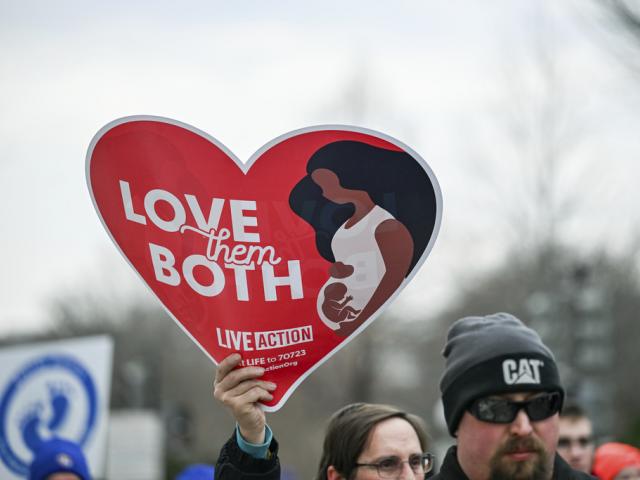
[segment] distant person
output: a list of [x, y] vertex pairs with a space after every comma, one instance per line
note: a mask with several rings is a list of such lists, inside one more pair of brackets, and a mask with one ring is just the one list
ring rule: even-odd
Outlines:
[[[433, 456], [425, 451], [427, 444], [425, 430], [419, 418], [391, 406], [362, 403], [356, 403], [341, 408], [331, 417], [326, 431], [321, 459], [314, 480], [369, 480], [380, 479], [423, 480], [431, 470], [433, 463]], [[265, 413], [257, 402], [270, 400], [276, 385], [259, 379], [265, 371], [260, 367], [247, 367], [235, 369], [241, 361], [240, 355], [232, 354], [219, 364], [216, 375], [214, 397], [230, 409], [237, 423], [234, 433], [222, 449], [216, 465], [216, 480], [280, 480], [281, 472], [278, 456], [278, 445], [266, 423]]]
[[612, 442], [604, 444], [596, 449], [593, 464], [593, 474], [597, 476], [600, 480], [640, 480], [640, 449], [623, 443]]
[[73, 442], [59, 438], [53, 438], [53, 439], [43, 442], [37, 450], [29, 470], [29, 480], [91, 480], [88, 466], [84, 455], [79, 445]]
[[590, 474], [592, 465], [594, 452], [595, 448], [594, 444], [592, 423], [582, 408], [577, 405], [566, 405], [560, 414], [558, 447], [557, 451], [570, 466], [575, 469]]
[[448, 450], [439, 473], [433, 478], [441, 480], [538, 480], [591, 479], [589, 475], [572, 469], [556, 452], [559, 424], [559, 413], [563, 403], [564, 393], [553, 354], [534, 331], [510, 314], [499, 313], [483, 317], [466, 317], [455, 322], [449, 329], [443, 353], [446, 360], [445, 371], [440, 383], [445, 417], [449, 432], [456, 440], [456, 444]]
[[183, 470], [176, 476], [175, 480], [214, 480], [214, 466], [205, 464], [195, 464], [187, 467]]

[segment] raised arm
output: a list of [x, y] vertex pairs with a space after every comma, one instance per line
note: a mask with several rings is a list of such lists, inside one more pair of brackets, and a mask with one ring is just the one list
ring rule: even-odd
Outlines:
[[237, 423], [237, 427], [232, 436], [221, 449], [215, 468], [215, 480], [280, 480], [280, 464], [277, 456], [278, 446], [266, 424], [265, 414], [258, 402], [272, 400], [271, 392], [276, 388], [273, 383], [260, 380], [265, 370], [260, 367], [251, 367], [235, 368], [240, 365], [241, 357], [237, 353], [231, 355], [221, 362], [216, 373], [214, 385], [214, 397], [229, 408]]
[[214, 385], [214, 397], [228, 408], [237, 422], [240, 433], [247, 442], [254, 444], [262, 444], [265, 440], [265, 431], [266, 421], [265, 414], [258, 402], [271, 400], [273, 398], [270, 392], [276, 389], [276, 384], [260, 380], [265, 370], [261, 367], [246, 367], [235, 369], [241, 363], [241, 355], [234, 353], [223, 360], [219, 365], [216, 373]]

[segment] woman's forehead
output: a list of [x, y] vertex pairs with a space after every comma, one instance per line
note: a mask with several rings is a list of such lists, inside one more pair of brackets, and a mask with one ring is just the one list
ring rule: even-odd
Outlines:
[[314, 177], [333, 177], [337, 178], [337, 174], [331, 170], [327, 168], [316, 168], [311, 172], [311, 176]]

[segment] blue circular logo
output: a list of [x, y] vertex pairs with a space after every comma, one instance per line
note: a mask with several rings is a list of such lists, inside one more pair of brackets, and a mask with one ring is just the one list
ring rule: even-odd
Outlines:
[[19, 475], [26, 475], [33, 455], [41, 443], [55, 436], [60, 437], [76, 442], [82, 447], [88, 440], [95, 426], [97, 413], [97, 393], [93, 380], [85, 368], [74, 358], [64, 355], [48, 355], [37, 358], [26, 365], [13, 377], [0, 397], [0, 457], [9, 469]]

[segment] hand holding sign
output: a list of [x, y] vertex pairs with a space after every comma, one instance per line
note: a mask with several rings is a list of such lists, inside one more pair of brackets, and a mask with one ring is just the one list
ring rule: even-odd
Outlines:
[[400, 143], [379, 133], [348, 127], [313, 127], [282, 136], [259, 150], [245, 165], [239, 161], [219, 142], [194, 128], [172, 120], [149, 117], [132, 117], [115, 121], [102, 129], [92, 141], [87, 157], [87, 179], [96, 210], [117, 247], [183, 329], [216, 363], [234, 352], [242, 352], [242, 365], [263, 367], [266, 379], [279, 384], [271, 400], [263, 400], [269, 410], [277, 410], [308, 374], [374, 320], [416, 272], [432, 248], [441, 220], [441, 198], [437, 181], [424, 161]]
[[214, 397], [230, 409], [234, 418], [238, 424], [241, 434], [246, 441], [255, 444], [262, 444], [265, 440], [265, 431], [266, 421], [264, 411], [259, 407], [258, 402], [267, 402], [273, 399], [271, 392], [275, 390], [275, 383], [259, 380], [264, 373], [264, 369], [260, 367], [244, 367], [233, 370], [240, 365], [241, 356], [237, 354], [232, 354], [221, 362], [216, 372], [214, 387]]

